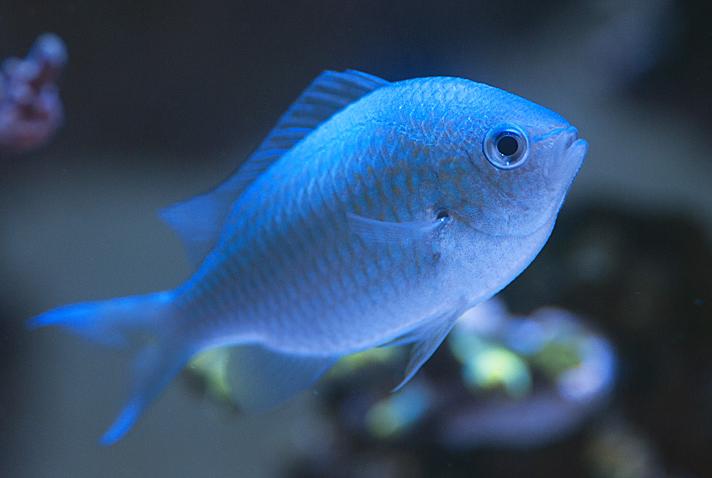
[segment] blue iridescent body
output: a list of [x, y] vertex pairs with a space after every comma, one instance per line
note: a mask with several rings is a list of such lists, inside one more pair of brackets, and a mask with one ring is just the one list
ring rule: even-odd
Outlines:
[[323, 73], [299, 98], [260, 147], [232, 177], [212, 191], [163, 212], [162, 217], [180, 233], [198, 266], [195, 275], [173, 291], [58, 308], [32, 320], [34, 326], [61, 325], [96, 339], [119, 344], [131, 339], [142, 344], [132, 398], [104, 439], [107, 444], [120, 439], [140, 413], [194, 353], [216, 346], [235, 346], [230, 374], [238, 402], [246, 408], [265, 408], [307, 387], [341, 356], [392, 343], [412, 346], [404, 384], [437, 348], [461, 313], [501, 290], [530, 263], [547, 240], [566, 193], [583, 160], [587, 145], [560, 115], [499, 89], [457, 78], [427, 78], [391, 83], [361, 72], [349, 71]]

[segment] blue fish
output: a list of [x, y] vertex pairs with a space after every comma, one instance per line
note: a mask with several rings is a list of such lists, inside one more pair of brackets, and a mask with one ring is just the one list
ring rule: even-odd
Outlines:
[[588, 145], [562, 116], [503, 90], [461, 78], [443, 77], [421, 78], [392, 83], [360, 71], [326, 72], [317, 77], [281, 118], [260, 146], [229, 179], [209, 192], [162, 211], [162, 218], [180, 234], [197, 271], [177, 289], [144, 295], [60, 307], [31, 319], [31, 327], [60, 326], [109, 345], [133, 344], [138, 348], [133, 388], [128, 402], [101, 440], [107, 445], [118, 441], [131, 427], [145, 408], [195, 354], [216, 347], [232, 347], [228, 376], [236, 400], [244, 409], [265, 409], [308, 387], [339, 358], [374, 347], [409, 344], [410, 356], [401, 386], [408, 381], [439, 346], [461, 314], [504, 288], [535, 258], [549, 236], [566, 193], [583, 161]]

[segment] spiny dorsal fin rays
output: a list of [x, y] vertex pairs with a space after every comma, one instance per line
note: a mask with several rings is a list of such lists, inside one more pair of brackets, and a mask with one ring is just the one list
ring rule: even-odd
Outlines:
[[237, 170], [231, 177], [211, 191], [162, 210], [158, 215], [181, 236], [189, 256], [194, 263], [201, 261], [217, 242], [224, 221], [232, 205], [249, 185], [289, 150], [336, 113], [374, 90], [389, 84], [386, 80], [356, 70], [347, 70], [343, 72], [325, 71], [314, 80], [291, 106], [257, 149]]

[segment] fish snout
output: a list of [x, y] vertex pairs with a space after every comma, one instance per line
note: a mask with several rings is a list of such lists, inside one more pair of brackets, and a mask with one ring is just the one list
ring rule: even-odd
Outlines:
[[569, 155], [571, 150], [580, 151], [581, 148], [585, 149], [587, 144], [585, 140], [579, 138], [578, 133], [578, 129], [575, 127], [570, 125], [564, 127], [556, 128], [533, 138], [533, 143], [540, 143], [549, 142], [553, 143], [553, 149], [557, 151], [562, 152], [567, 156]]

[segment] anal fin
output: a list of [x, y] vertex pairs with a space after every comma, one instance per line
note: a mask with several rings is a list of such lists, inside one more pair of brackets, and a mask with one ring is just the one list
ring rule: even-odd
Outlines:
[[314, 383], [337, 361], [339, 357], [305, 356], [279, 353], [258, 345], [246, 345], [232, 348], [227, 374], [233, 397], [242, 409], [249, 411], [263, 411], [276, 406], [302, 391], [307, 389]]

